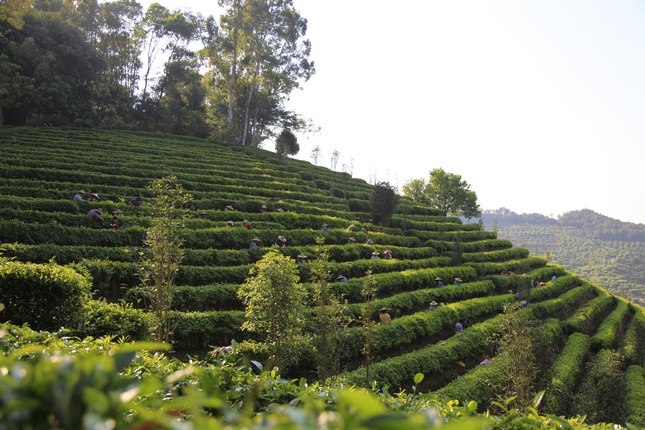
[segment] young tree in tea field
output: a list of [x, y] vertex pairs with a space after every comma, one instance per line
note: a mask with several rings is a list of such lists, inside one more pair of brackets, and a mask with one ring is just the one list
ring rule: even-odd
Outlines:
[[167, 342], [171, 340], [173, 328], [170, 313], [173, 295], [175, 288], [174, 281], [183, 257], [182, 242], [179, 232], [184, 225], [184, 219], [179, 208], [191, 198], [173, 175], [153, 182], [149, 189], [155, 196], [153, 204], [155, 212], [152, 221], [152, 225], [146, 236], [144, 243], [147, 248], [147, 254], [140, 274], [142, 287], [149, 301], [151, 309], [156, 318], [154, 337], [157, 341]]
[[294, 156], [300, 151], [300, 147], [297, 141], [297, 138], [294, 133], [287, 129], [283, 129], [276, 141], [275, 145], [276, 153], [285, 159], [289, 155]]
[[273, 364], [285, 369], [295, 357], [293, 351], [297, 350], [295, 346], [304, 327], [304, 316], [306, 292], [304, 286], [299, 283], [299, 278], [296, 262], [288, 256], [284, 256], [274, 249], [268, 253], [251, 268], [250, 275], [238, 290], [238, 295], [246, 306], [246, 320], [242, 327], [247, 330], [263, 334], [266, 343], [269, 347]]
[[387, 226], [399, 202], [399, 196], [394, 187], [387, 182], [380, 182], [374, 185], [370, 199], [371, 211], [374, 222]]
[[378, 282], [372, 274], [371, 270], [367, 270], [365, 279], [363, 278], [361, 294], [364, 300], [365, 304], [362, 309], [361, 314], [362, 328], [364, 339], [364, 343], [362, 352], [365, 360], [366, 379], [365, 386], [369, 386], [371, 382], [371, 366], [378, 348], [378, 323], [371, 318], [376, 312], [375, 302]]
[[338, 373], [340, 362], [341, 343], [340, 338], [347, 323], [342, 315], [345, 308], [338, 297], [330, 290], [329, 281], [331, 275], [328, 260], [328, 254], [323, 250], [324, 238], [320, 237], [316, 239], [318, 258], [310, 263], [311, 288], [315, 310], [314, 321], [318, 334], [314, 342], [318, 379], [324, 382], [330, 377]]

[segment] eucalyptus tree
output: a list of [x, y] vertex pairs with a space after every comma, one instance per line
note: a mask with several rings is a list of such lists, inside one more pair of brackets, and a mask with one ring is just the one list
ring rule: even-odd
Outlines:
[[314, 65], [309, 60], [311, 45], [305, 38], [307, 21], [294, 9], [292, 0], [220, 0], [219, 5], [227, 8], [220, 20], [220, 27], [215, 26], [212, 21], [208, 27], [209, 36], [204, 55], [209, 58], [212, 94], [219, 99], [215, 101], [226, 114], [226, 133], [231, 140], [235, 136], [244, 145], [253, 145], [284, 127], [297, 131], [306, 125], [294, 113], [286, 110], [283, 105], [290, 93], [299, 87], [301, 80], [307, 80], [314, 72]]

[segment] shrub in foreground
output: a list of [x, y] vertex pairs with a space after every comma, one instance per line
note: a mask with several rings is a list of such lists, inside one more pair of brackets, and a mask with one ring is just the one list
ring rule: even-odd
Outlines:
[[76, 327], [83, 317], [83, 305], [90, 297], [90, 279], [70, 268], [51, 263], [45, 264], [30, 264], [0, 259], [0, 303], [4, 304], [5, 309], [0, 315], [1, 319], [19, 325], [26, 323], [35, 329], [53, 331], [63, 327]]

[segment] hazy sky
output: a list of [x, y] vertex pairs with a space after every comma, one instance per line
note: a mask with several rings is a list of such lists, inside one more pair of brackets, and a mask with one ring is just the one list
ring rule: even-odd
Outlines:
[[[386, 180], [400, 187], [409, 179], [426, 178], [434, 167], [461, 175], [476, 193], [483, 209], [507, 208], [519, 213], [540, 213], [551, 216], [586, 208], [623, 221], [645, 223], [645, 2], [622, 0], [493, 0], [425, 0], [294, 0], [295, 7], [308, 21], [308, 34], [317, 73], [292, 96], [289, 106], [321, 127], [320, 134], [300, 137], [300, 159], [311, 161], [311, 149], [318, 144], [323, 152], [318, 164], [329, 167], [332, 150], [341, 152], [337, 168], [353, 163], [353, 174], [370, 182]], [[157, 0], [170, 9], [182, 8], [217, 15], [216, 0]]]

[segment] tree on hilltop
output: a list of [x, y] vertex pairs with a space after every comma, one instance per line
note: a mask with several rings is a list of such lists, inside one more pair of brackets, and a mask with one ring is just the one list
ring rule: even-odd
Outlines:
[[422, 179], [414, 179], [407, 181], [403, 188], [404, 195], [419, 203], [424, 203], [434, 208], [439, 209], [446, 214], [461, 215], [469, 219], [477, 217], [481, 215], [481, 209], [477, 202], [477, 196], [475, 192], [470, 190], [470, 186], [467, 182], [462, 180], [461, 175], [450, 173], [441, 168], [431, 170], [428, 182], [426, 182]]

